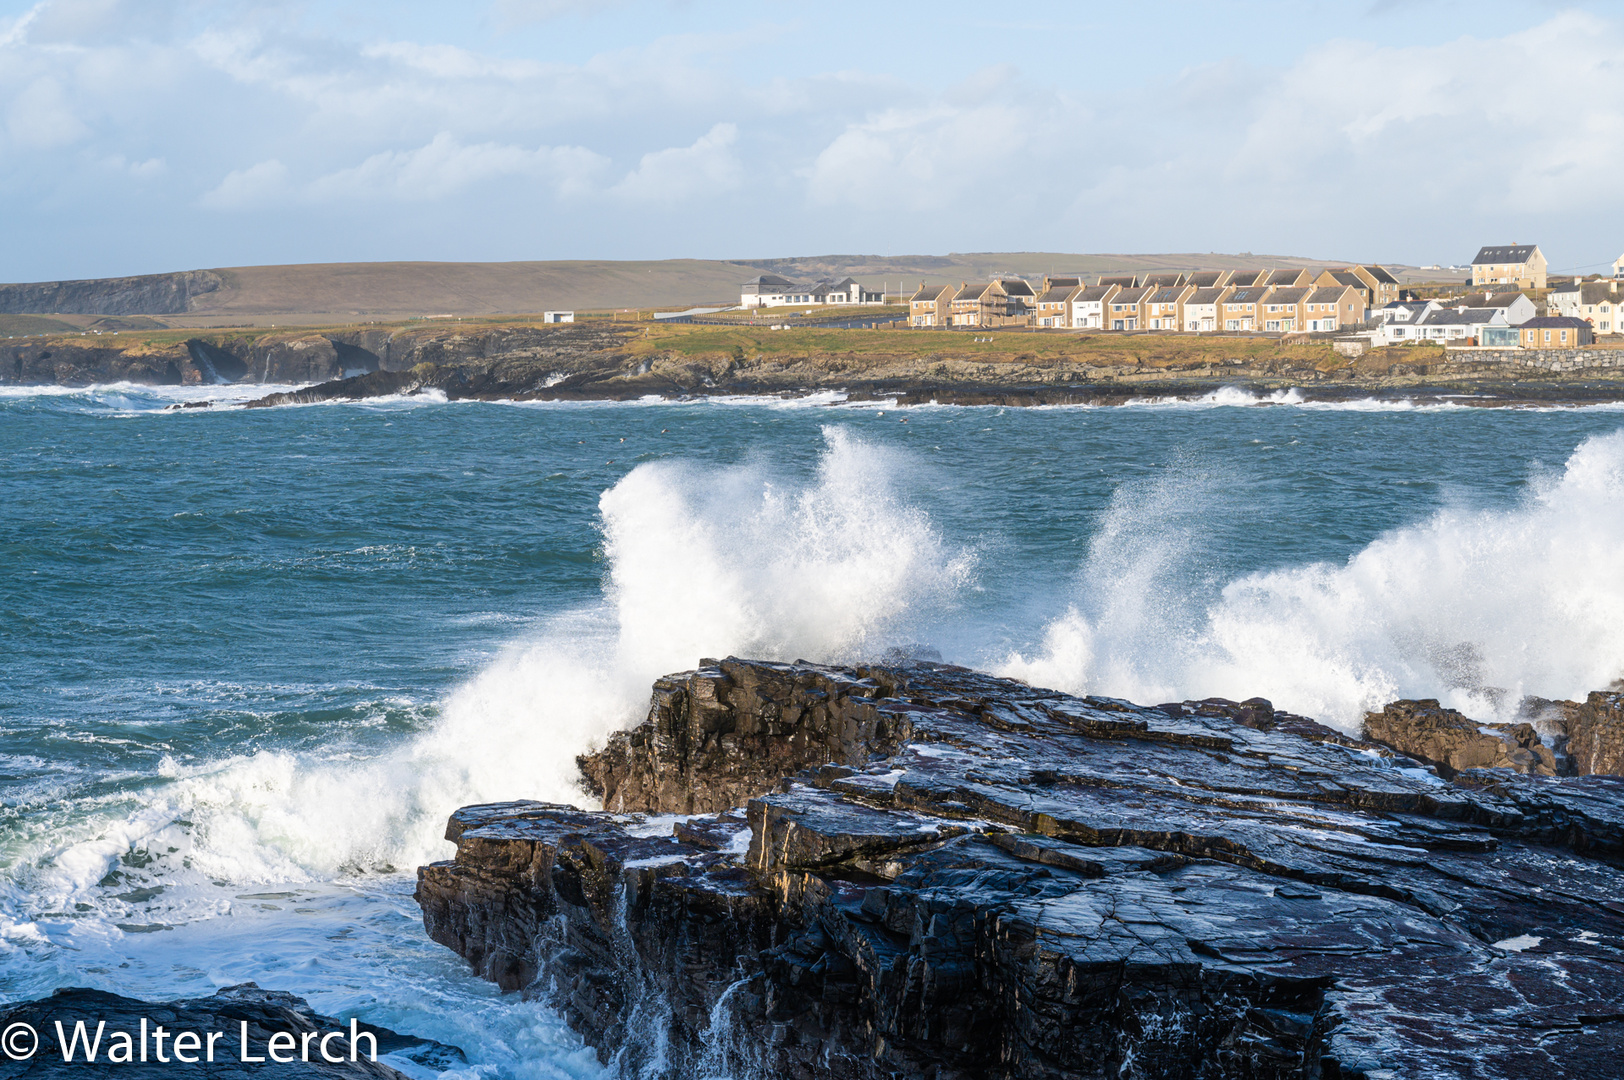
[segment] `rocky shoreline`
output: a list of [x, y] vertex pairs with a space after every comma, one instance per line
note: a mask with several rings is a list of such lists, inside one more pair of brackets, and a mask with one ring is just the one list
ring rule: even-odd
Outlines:
[[[1227, 386], [1262, 396], [1291, 389], [1303, 400], [1381, 399], [1486, 406], [1571, 406], [1624, 400], [1624, 370], [1611, 360], [1620, 350], [1605, 350], [1607, 364], [1558, 373], [1539, 366], [1451, 358], [1440, 348], [1383, 349], [1353, 362], [1334, 358], [1329, 346], [1236, 338], [1189, 342], [1127, 337], [1091, 344], [1027, 335], [980, 345], [964, 335], [947, 335], [941, 352], [911, 353], [908, 332], [863, 332], [848, 341], [833, 330], [804, 349], [782, 336], [778, 352], [752, 353], [719, 338], [713, 351], [691, 351], [680, 336], [650, 338], [639, 326], [597, 323], [559, 326], [426, 324], [392, 328], [228, 333], [190, 338], [73, 335], [0, 343], [0, 384], [85, 386], [118, 382], [198, 387], [187, 407], [210, 407], [209, 386], [223, 384], [300, 383], [299, 390], [270, 393], [251, 404], [264, 406], [435, 392], [454, 400], [628, 400], [651, 396], [677, 400], [719, 396], [794, 396], [838, 392], [850, 399], [969, 405], [1110, 405], [1152, 398], [1197, 398]], [[1044, 346], [1076, 351], [1042, 355], [1022, 350]]]
[[937, 663], [843, 669], [726, 659], [657, 683], [648, 721], [580, 760], [585, 784], [607, 811], [525, 802], [463, 808], [450, 819], [456, 858], [420, 868], [417, 894], [428, 933], [501, 987], [553, 1003], [620, 1074], [653, 1077], [1101, 1077], [1438, 1078], [1615, 1077], [1624, 1019], [1624, 778], [1546, 775], [1596, 770], [1624, 745], [1624, 695], [1603, 692], [1582, 703], [1545, 703], [1535, 722], [1485, 729], [1433, 702], [1401, 702], [1372, 718], [1387, 743], [1351, 738], [1255, 699], [1142, 707], [1109, 698], [1077, 698]]

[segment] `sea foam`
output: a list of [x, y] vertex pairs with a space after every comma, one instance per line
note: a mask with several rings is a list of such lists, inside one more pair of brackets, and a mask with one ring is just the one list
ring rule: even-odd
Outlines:
[[1211, 603], [1190, 600], [1191, 500], [1222, 496], [1200, 482], [1120, 489], [1091, 543], [1068, 610], [1048, 625], [1037, 648], [1007, 654], [996, 666], [1005, 674], [1074, 693], [1101, 693], [1149, 702], [1217, 695], [1238, 698], [1264, 694], [1279, 706], [1355, 731], [1364, 711], [1401, 697], [1437, 697], [1477, 718], [1510, 718], [1524, 695], [1571, 698], [1610, 685], [1624, 670], [1624, 443], [1624, 432], [1589, 438], [1573, 452], [1560, 474], [1536, 478], [1528, 495], [1513, 509], [1443, 508], [1420, 523], [1383, 534], [1343, 563], [1318, 563], [1250, 574], [1229, 581]]

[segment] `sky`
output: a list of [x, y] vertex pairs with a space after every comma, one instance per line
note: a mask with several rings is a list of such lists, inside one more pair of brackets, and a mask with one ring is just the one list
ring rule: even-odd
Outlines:
[[0, 281], [52, 280], [271, 263], [430, 260], [760, 258], [841, 253], [893, 255], [989, 251], [1254, 253], [1417, 264], [1467, 263], [1481, 244], [1540, 243], [1554, 271], [1602, 271], [1624, 251], [1624, 0], [1584, 3], [1495, 0], [1154, 0], [993, 4], [955, 0], [811, 4], [764, 0], [330, 0], [324, 4], [245, 0], [0, 0]]

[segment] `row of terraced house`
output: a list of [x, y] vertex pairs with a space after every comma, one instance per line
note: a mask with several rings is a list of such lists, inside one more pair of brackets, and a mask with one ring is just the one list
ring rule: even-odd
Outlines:
[[1101, 277], [1091, 286], [1078, 276], [1050, 276], [1035, 285], [1017, 276], [955, 286], [922, 286], [910, 299], [910, 327], [991, 329], [1001, 327], [1188, 332], [1335, 332], [1362, 326], [1368, 310], [1399, 300], [1399, 281], [1380, 266], [1357, 266], [1339, 270], [1218, 271], [1174, 272]]

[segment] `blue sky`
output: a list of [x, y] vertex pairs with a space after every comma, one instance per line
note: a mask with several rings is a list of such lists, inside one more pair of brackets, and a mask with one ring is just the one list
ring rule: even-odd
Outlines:
[[1555, 269], [1600, 269], [1624, 248], [1624, 0], [1583, 4], [1372, 0], [995, 4], [956, 1], [816, 5], [712, 0], [504, 0], [286, 3], [245, 0], [0, 0], [0, 280], [19, 281], [281, 262], [705, 257], [1017, 250], [1092, 252], [1227, 251], [1418, 263], [1466, 261], [1481, 243], [1540, 242]]

